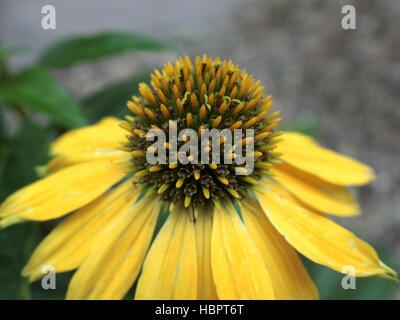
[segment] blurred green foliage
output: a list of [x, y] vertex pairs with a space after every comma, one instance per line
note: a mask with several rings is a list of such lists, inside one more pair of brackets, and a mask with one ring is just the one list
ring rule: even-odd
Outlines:
[[80, 35], [67, 38], [56, 43], [43, 52], [39, 60], [40, 64], [47, 67], [63, 67], [87, 61], [94, 61], [101, 58], [115, 54], [119, 54], [128, 51], [156, 51], [173, 49], [169, 45], [142, 35], [130, 32], [105, 32], [100, 34], [84, 36]]
[[84, 99], [83, 103], [86, 107], [85, 109], [87, 117], [93, 122], [97, 121], [106, 116], [112, 116], [121, 117], [128, 111], [125, 105], [127, 100], [138, 93], [138, 86], [140, 82], [147, 82], [150, 74], [146, 73], [115, 83], [100, 91], [95, 93]]
[[289, 123], [282, 123], [279, 128], [280, 130], [287, 131], [294, 131], [302, 133], [313, 137], [317, 139], [321, 137], [323, 133], [323, 129], [320, 121], [317, 119], [313, 117], [307, 117], [309, 118], [301, 117], [303, 118], [296, 119], [296, 120]]
[[57, 123], [67, 128], [72, 128], [85, 125], [87, 122], [82, 114], [78, 103], [68, 96], [52, 77], [46, 69], [37, 66], [33, 66], [25, 69], [15, 76], [0, 84], [0, 99], [12, 106], [17, 105], [21, 107], [29, 108], [36, 111], [42, 112], [50, 117]]
[[[51, 75], [51, 68], [67, 67], [79, 63], [88, 62], [129, 51], [156, 51], [173, 49], [170, 45], [139, 34], [126, 32], [106, 32], [92, 35], [76, 36], [61, 40], [52, 45], [41, 54], [38, 62], [14, 74], [9, 71], [7, 63], [12, 56], [25, 52], [19, 48], [6, 48], [0, 44], [0, 202], [13, 192], [37, 179], [35, 167], [45, 164], [49, 160], [48, 151], [51, 140], [66, 130], [92, 123], [106, 116], [115, 116], [122, 117], [126, 111], [125, 104], [127, 99], [137, 93], [138, 83], [149, 80], [149, 74], [134, 75], [130, 78], [113, 84], [87, 97], [81, 101], [77, 101], [68, 95]], [[72, 272], [57, 274], [57, 290], [42, 290], [39, 280], [31, 285], [19, 274], [36, 246], [53, 226], [54, 222], [41, 223], [27, 222], [0, 231], [0, 299], [64, 299]], [[357, 279], [357, 290], [343, 290], [340, 285], [343, 275], [304, 260], [306, 265], [319, 288], [321, 299], [380, 299], [391, 298], [396, 285], [386, 280], [373, 278]], [[318, 138], [322, 131], [320, 123], [315, 119], [307, 118], [285, 125], [283, 129], [302, 132]], [[46, 116], [46, 121], [35, 121], [36, 112]], [[15, 123], [10, 124], [6, 116], [11, 110]], [[18, 131], [13, 134], [9, 133], [11, 127], [15, 127]], [[165, 215], [160, 215], [159, 225]], [[127, 297], [132, 298], [132, 289]]]

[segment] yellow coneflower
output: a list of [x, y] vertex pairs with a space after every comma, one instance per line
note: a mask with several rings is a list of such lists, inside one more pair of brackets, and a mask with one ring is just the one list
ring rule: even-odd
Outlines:
[[[264, 98], [264, 88], [245, 71], [232, 63], [204, 56], [195, 58], [194, 66], [187, 57], [166, 65], [161, 72], [157, 70], [151, 76], [151, 85], [142, 84], [138, 87], [141, 95], [126, 104], [134, 115], [122, 121], [109, 117], [95, 125], [70, 131], [56, 140], [51, 147], [53, 158], [46, 167], [46, 177], [12, 194], [0, 207], [1, 227], [28, 220], [43, 221], [67, 216], [38, 246], [22, 272], [31, 282], [41, 278], [41, 265], [53, 265], [58, 273], [76, 269], [66, 296], [70, 299], [122, 299], [137, 280], [135, 299], [317, 299], [319, 293], [295, 251], [315, 262], [343, 273], [343, 266], [353, 266], [357, 276], [377, 276], [396, 280], [396, 272], [381, 262], [373, 248], [331, 220], [325, 213], [347, 217], [359, 214], [359, 207], [346, 186], [366, 184], [374, 178], [374, 171], [364, 164], [321, 147], [311, 138], [298, 133], [276, 131], [279, 112], [270, 112], [272, 105], [271, 95]], [[232, 153], [232, 164], [215, 164], [147, 163], [146, 152], [150, 146], [145, 137], [150, 129], [168, 132], [170, 122], [175, 122], [178, 130], [190, 127], [197, 132], [210, 128], [237, 130], [255, 129], [254, 138], [243, 138], [243, 144], [254, 140], [254, 171], [246, 176], [246, 169], [235, 162], [236, 158]]]

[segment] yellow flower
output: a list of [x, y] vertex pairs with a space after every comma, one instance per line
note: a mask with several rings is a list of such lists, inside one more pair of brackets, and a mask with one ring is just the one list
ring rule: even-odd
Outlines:
[[[296, 250], [313, 261], [341, 272], [344, 266], [353, 266], [357, 276], [378, 276], [396, 280], [396, 272], [382, 263], [372, 247], [331, 220], [325, 213], [346, 217], [359, 214], [359, 207], [346, 186], [366, 184], [374, 178], [374, 171], [364, 164], [321, 147], [311, 138], [298, 133], [274, 131], [279, 122], [278, 112], [271, 112], [272, 105], [271, 96], [264, 97], [264, 88], [245, 71], [229, 62], [205, 57], [196, 59], [194, 64], [187, 58], [165, 65], [162, 72], [156, 70], [151, 76], [151, 86], [139, 84], [140, 97], [134, 97], [126, 104], [133, 114], [122, 121], [109, 117], [95, 125], [70, 131], [56, 140], [51, 147], [53, 158], [46, 167], [46, 177], [12, 194], [0, 207], [1, 227], [28, 220], [41, 221], [66, 217], [39, 245], [21, 273], [32, 281], [41, 278], [41, 265], [53, 265], [58, 273], [77, 269], [69, 285], [67, 299], [121, 299], [137, 280], [135, 299], [318, 299], [318, 292], [297, 254]], [[201, 133], [202, 129], [255, 129], [254, 139], [247, 137], [242, 142], [255, 141], [253, 154], [255, 158], [254, 171], [245, 176], [236, 173], [249, 173], [237, 163], [234, 154], [232, 164], [184, 164], [171, 161], [166, 164], [149, 164], [145, 155], [150, 145], [145, 136], [150, 129], [168, 132], [171, 120], [176, 120], [177, 129], [191, 128]], [[220, 140], [221, 147], [227, 141]]]

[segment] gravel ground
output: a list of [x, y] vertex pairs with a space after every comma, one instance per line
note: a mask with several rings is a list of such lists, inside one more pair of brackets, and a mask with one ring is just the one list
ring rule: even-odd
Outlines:
[[[282, 111], [284, 122], [310, 117], [317, 119], [323, 126], [322, 144], [370, 164], [378, 172], [378, 179], [370, 185], [355, 191], [361, 203], [363, 216], [339, 221], [353, 230], [362, 238], [380, 247], [387, 249], [396, 261], [400, 262], [400, 154], [399, 150], [400, 132], [400, 1], [394, 0], [325, 1], [321, 0], [297, 1], [274, 0], [266, 1], [223, 1], [227, 8], [221, 5], [212, 12], [212, 19], [207, 20], [206, 26], [191, 27], [183, 36], [173, 28], [168, 31], [152, 30], [151, 33], [175, 42], [181, 54], [206, 54], [231, 59], [259, 78], [273, 95], [276, 108]], [[100, 88], [110, 82], [127, 77], [134, 72], [141, 72], [175, 58], [175, 54], [130, 54], [89, 65], [56, 71], [55, 75], [73, 96], [81, 97]], [[342, 30], [340, 22], [342, 17], [341, 8], [345, 4], [353, 4], [357, 10], [357, 30]], [[196, 20], [209, 18], [208, 10], [212, 10], [212, 1], [206, 1], [197, 10]], [[176, 25], [187, 12], [177, 10], [177, 15], [170, 18]], [[170, 6], [181, 2], [176, 0], [169, 0]], [[397, 296], [400, 300], [400, 289]]]

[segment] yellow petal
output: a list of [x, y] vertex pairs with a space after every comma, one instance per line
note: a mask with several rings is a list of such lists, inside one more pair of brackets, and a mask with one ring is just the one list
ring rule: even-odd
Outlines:
[[211, 246], [212, 224], [212, 215], [209, 211], [205, 210], [200, 210], [195, 226], [197, 248], [198, 262], [198, 295], [197, 299], [202, 300], [214, 300], [218, 299], [215, 285], [212, 274], [211, 261]]
[[232, 204], [226, 203], [223, 208], [216, 207], [214, 211], [211, 250], [212, 267], [213, 275], [217, 290], [218, 297], [221, 299], [274, 299], [275, 297], [273, 286], [262, 257], [255, 243], [251, 238], [242, 222], [236, 212]]
[[108, 117], [102, 120], [97, 124], [69, 131], [57, 139], [51, 146], [51, 153], [56, 155], [61, 154], [65, 155], [71, 153], [92, 151], [96, 149], [114, 149], [120, 147], [120, 142], [125, 141], [126, 132], [119, 126], [119, 119]]
[[82, 128], [69, 131], [55, 140], [51, 146], [51, 154], [55, 156], [47, 165], [42, 167], [42, 175], [55, 172], [68, 166], [82, 162], [105, 159], [115, 159], [112, 161], [119, 161], [115, 158], [122, 157], [127, 154], [119, 149], [121, 146], [121, 142], [126, 140], [125, 132], [119, 125], [119, 120], [115, 118], [110, 117], [102, 119], [98, 124]]
[[108, 160], [78, 164], [57, 172], [52, 175], [40, 180], [17, 191], [7, 198], [0, 207], [0, 215], [3, 219], [0, 224], [7, 223], [7, 220], [16, 217], [20, 217], [31, 220], [47, 220], [59, 217], [80, 208], [95, 199], [120, 180], [127, 174], [123, 165], [116, 165]]
[[116, 164], [125, 161], [125, 159], [129, 160], [129, 155], [125, 152], [121, 150], [115, 149], [93, 149], [95, 150], [71, 153], [64, 155], [58, 156], [54, 158], [45, 166], [43, 166], [43, 175], [50, 173], [53, 173], [59, 170], [79, 163], [91, 161], [102, 160], [106, 160], [108, 159]]
[[248, 197], [241, 204], [242, 215], [247, 229], [250, 235], [256, 244], [263, 258], [265, 264], [269, 272], [277, 299], [290, 299], [301, 300], [318, 299], [318, 293], [317, 289], [294, 249], [286, 241], [276, 230], [266, 216], [262, 209], [257, 202]]
[[341, 185], [362, 185], [368, 183], [375, 178], [375, 174], [372, 168], [358, 161], [319, 146], [313, 139], [302, 134], [291, 132], [285, 132], [282, 137], [283, 141], [279, 142], [276, 151], [283, 153], [281, 157], [284, 161], [300, 169], [308, 172], [334, 184]]
[[180, 207], [176, 207], [169, 217], [160, 231], [151, 247], [144, 263], [143, 270], [138, 282], [135, 297], [137, 299], [169, 300], [174, 299], [187, 299], [189, 300], [197, 298], [197, 261], [196, 244], [194, 224], [188, 211]]
[[160, 202], [155, 199], [153, 195], [146, 196], [135, 204], [127, 203], [122, 210], [122, 214], [111, 224], [107, 228], [93, 244], [88, 256], [73, 277], [70, 283], [66, 299], [120, 299], [124, 297], [135, 281], [140, 271], [146, 253], [152, 237], [160, 207]]
[[43, 276], [41, 268], [44, 265], [50, 265], [54, 266], [57, 272], [64, 272], [77, 268], [87, 256], [90, 248], [93, 243], [99, 236], [99, 234], [121, 214], [121, 208], [128, 204], [134, 204], [140, 192], [132, 184], [131, 178], [119, 186], [111, 190], [87, 205], [72, 214], [63, 221], [41, 242], [32, 255], [29, 261], [22, 271], [22, 275], [29, 276], [29, 281], [33, 281]]
[[395, 276], [395, 272], [384, 265], [379, 259], [374, 249], [365, 242], [358, 238], [352, 233], [332, 221], [324, 215], [319, 213], [311, 212], [295, 204], [280, 196], [269, 188], [261, 192], [257, 191], [256, 194], [264, 211], [272, 223], [288, 242], [300, 252], [314, 262], [327, 266], [339, 272], [344, 272], [342, 267], [349, 266], [354, 267], [356, 276], [365, 276], [378, 275], [384, 277], [391, 277]]
[[359, 214], [360, 212], [359, 206], [347, 188], [329, 183], [317, 177], [307, 173], [292, 166], [284, 163], [275, 165], [271, 168], [271, 172], [274, 173], [274, 178], [282, 185], [298, 198], [309, 206], [318, 211], [323, 212], [346, 216], [351, 216]]

